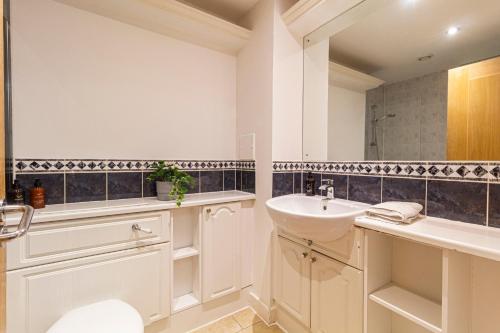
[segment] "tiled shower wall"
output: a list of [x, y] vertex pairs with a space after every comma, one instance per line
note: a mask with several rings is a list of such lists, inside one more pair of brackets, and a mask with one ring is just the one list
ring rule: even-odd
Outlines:
[[[53, 204], [133, 198], [150, 197], [156, 196], [156, 185], [145, 180], [151, 172], [151, 166], [156, 161], [126, 160], [66, 160], [48, 159], [44, 160], [22, 159], [16, 159], [14, 164], [16, 177], [26, 190], [26, 197], [36, 178], [40, 179], [46, 191], [46, 204]], [[197, 161], [175, 160], [177, 161], [165, 161], [170, 164], [174, 164], [192, 176], [196, 182], [188, 193], [197, 193], [238, 190], [255, 193], [255, 161], [247, 161], [225, 160]]]
[[[403, 160], [407, 159], [422, 160], [446, 160], [448, 74], [446, 70], [403, 81], [383, 85], [377, 88], [367, 91], [366, 97], [365, 136], [365, 160]], [[395, 117], [379, 121], [377, 125], [377, 146], [371, 144], [373, 140], [373, 117], [379, 118], [388, 114], [394, 114]], [[377, 148], [379, 152], [377, 157]]]
[[[309, 171], [314, 175], [317, 189], [320, 185], [323, 179], [334, 179], [336, 197], [372, 204], [388, 201], [412, 201], [421, 203], [424, 207], [424, 215], [444, 218], [463, 222], [495, 227], [500, 227], [500, 162], [467, 162], [461, 163], [449, 162], [322, 162], [281, 162], [273, 162], [273, 196], [277, 196], [295, 193], [302, 193], [305, 176]], [[321, 195], [320, 191], [316, 193]]]

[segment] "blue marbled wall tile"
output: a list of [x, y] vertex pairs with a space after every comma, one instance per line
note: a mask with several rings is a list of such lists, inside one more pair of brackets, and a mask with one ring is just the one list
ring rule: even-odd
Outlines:
[[200, 193], [208, 192], [223, 191], [223, 171], [200, 171]]
[[421, 214], [425, 214], [426, 181], [421, 179], [395, 178], [390, 178], [386, 177], [383, 181], [382, 202], [393, 201], [416, 202], [421, 204], [424, 208]]
[[236, 177], [235, 182], [236, 190], [237, 190], [241, 191], [242, 185], [242, 171], [240, 170], [236, 170]]
[[106, 200], [106, 174], [102, 172], [100, 173], [87, 172], [83, 173], [66, 173], [66, 203]]
[[273, 177], [272, 184], [273, 187], [272, 192], [272, 196], [275, 197], [292, 194], [294, 190], [294, 173], [279, 173], [273, 173]]
[[301, 172], [297, 172], [293, 174], [294, 176], [294, 193], [299, 194], [299, 193], [303, 193], [302, 190], [302, 174]]
[[45, 196], [46, 204], [59, 204], [64, 203], [64, 173], [58, 173], [44, 174], [38, 173], [36, 174], [18, 174], [16, 177], [19, 181], [21, 185], [25, 190], [25, 197], [26, 203], [30, 203], [30, 189], [33, 187], [35, 179], [40, 179], [42, 183], [42, 186], [45, 190]]
[[143, 175], [143, 197], [154, 197], [157, 195], [156, 188], [156, 182], [154, 181], [151, 182], [147, 180], [147, 177], [151, 175], [152, 172], [144, 172]]
[[[320, 190], [318, 189], [321, 185], [321, 181], [322, 177], [321, 173], [317, 173], [313, 172], [312, 174], [314, 178], [315, 182], [314, 187], [315, 195], [321, 195]], [[306, 193], [306, 180], [309, 173], [310, 172], [304, 172], [302, 181], [303, 193]]]
[[334, 183], [334, 192], [335, 198], [343, 199], [347, 199], [347, 184], [348, 176], [346, 175], [323, 174], [322, 177], [323, 180], [328, 179], [333, 179]]
[[348, 199], [353, 201], [357, 201], [370, 204], [376, 204], [381, 202], [381, 177], [361, 176], [349, 176], [349, 180]]
[[496, 184], [490, 183], [489, 188], [489, 220], [488, 225], [495, 227], [500, 228], [500, 184]]
[[142, 197], [142, 183], [143, 181], [141, 172], [112, 172], [108, 174], [108, 199], [110, 200], [130, 198], [138, 198]]
[[191, 187], [189, 189], [187, 193], [190, 194], [196, 193], [200, 193], [200, 171], [187, 171], [187, 174], [191, 176], [193, 179], [193, 183]]
[[223, 185], [224, 191], [232, 191], [236, 189], [236, 170], [224, 170], [224, 178]]
[[457, 182], [433, 180], [429, 180], [427, 193], [427, 215], [476, 224], [486, 225], [487, 189], [487, 183], [463, 182]]
[[251, 193], [255, 193], [256, 189], [256, 175], [255, 171], [243, 170], [242, 169], [241, 178], [242, 182], [241, 189], [242, 191]]

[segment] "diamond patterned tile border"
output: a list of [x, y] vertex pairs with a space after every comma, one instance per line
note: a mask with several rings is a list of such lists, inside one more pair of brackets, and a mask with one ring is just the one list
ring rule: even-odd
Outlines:
[[400, 177], [423, 178], [455, 180], [478, 181], [500, 181], [500, 162], [447, 162], [439, 161], [435, 162], [405, 161], [344, 161], [326, 162], [274, 161], [272, 167], [273, 172], [314, 172], [338, 174], [361, 175], [375, 175], [387, 177]]
[[[157, 160], [132, 160], [110, 159], [103, 160], [93, 159], [29, 159], [22, 158], [14, 160], [15, 173], [58, 172], [98, 172], [105, 171], [109, 172], [118, 171], [144, 171], [151, 170], [153, 165]], [[255, 170], [255, 161], [249, 160], [166, 160], [167, 164], [172, 164], [184, 170], [213, 170], [236, 169]]]

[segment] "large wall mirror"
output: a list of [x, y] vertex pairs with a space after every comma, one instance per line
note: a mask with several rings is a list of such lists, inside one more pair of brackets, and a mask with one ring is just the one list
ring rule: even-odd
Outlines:
[[500, 0], [364, 0], [305, 38], [304, 65], [304, 100], [303, 157], [305, 161], [422, 160], [500, 160]]

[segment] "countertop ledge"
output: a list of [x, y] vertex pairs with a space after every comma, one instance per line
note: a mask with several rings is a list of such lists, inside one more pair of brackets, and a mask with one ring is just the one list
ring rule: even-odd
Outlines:
[[[160, 201], [153, 197], [151, 198], [144, 198], [113, 200], [78, 203], [61, 204], [49, 205], [45, 208], [36, 210], [32, 223], [54, 222], [64, 220], [105, 216], [120, 214], [145, 212], [152, 211], [175, 209], [177, 208], [175, 201]], [[239, 191], [227, 191], [223, 192], [215, 192], [191, 194], [186, 195], [185, 199], [182, 203], [181, 208], [230, 202], [253, 200], [255, 199], [255, 194]], [[20, 217], [19, 215], [13, 215], [7, 217], [6, 221], [8, 226], [17, 225]]]
[[411, 224], [397, 224], [378, 220], [364, 216], [356, 218], [355, 225], [364, 228], [381, 232], [450, 250], [455, 250], [464, 253], [486, 258], [500, 262], [500, 229], [454, 221], [440, 218], [429, 217], [425, 217]]

